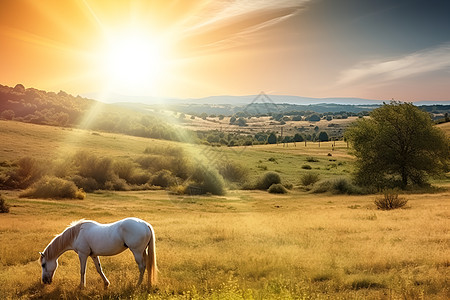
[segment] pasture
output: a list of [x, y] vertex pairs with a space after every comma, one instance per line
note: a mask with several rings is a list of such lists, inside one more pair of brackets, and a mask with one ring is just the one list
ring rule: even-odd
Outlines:
[[109, 222], [130, 216], [143, 218], [155, 227], [158, 265], [160, 271], [158, 288], [150, 292], [148, 298], [216, 298], [235, 299], [288, 298], [323, 299], [327, 298], [358, 299], [444, 299], [450, 295], [448, 286], [449, 254], [449, 222], [448, 201], [450, 193], [409, 195], [408, 209], [392, 211], [378, 211], [373, 204], [373, 196], [320, 196], [294, 192], [282, 196], [252, 191], [230, 191], [226, 197], [211, 196], [187, 197], [169, 195], [163, 191], [142, 191], [138, 192], [105, 192], [90, 194], [83, 200], [46, 200], [17, 198], [17, 191], [4, 194], [12, 206], [11, 213], [0, 215], [0, 282], [0, 298], [140, 298], [147, 299], [147, 290], [134, 288], [139, 273], [131, 253], [127, 251], [117, 256], [102, 258], [103, 269], [112, 284], [108, 290], [103, 290], [103, 283], [95, 270], [92, 261], [88, 261], [87, 288], [79, 292], [79, 264], [77, 255], [73, 251], [63, 254], [52, 286], [43, 286], [40, 282], [41, 269], [37, 259], [54, 234], [60, 233], [71, 221], [83, 218]]
[[[133, 298], [139, 299], [342, 299], [449, 299], [450, 216], [448, 202], [450, 195], [449, 189], [429, 194], [407, 194], [408, 203], [405, 209], [390, 211], [378, 211], [373, 202], [376, 195], [350, 196], [346, 195], [314, 194], [300, 188], [300, 175], [315, 171], [323, 178], [348, 177], [352, 170], [352, 158], [345, 143], [338, 143], [332, 148], [331, 143], [311, 143], [285, 147], [281, 144], [240, 148], [215, 148], [113, 134], [0, 121], [1, 152], [0, 167], [8, 166], [8, 162], [25, 156], [55, 160], [83, 150], [109, 157], [131, 159], [140, 156], [148, 146], [179, 145], [194, 158], [210, 164], [222, 159], [238, 161], [250, 170], [250, 181], [267, 171], [277, 172], [295, 187], [284, 195], [275, 195], [262, 191], [228, 190], [226, 196], [178, 196], [162, 190], [88, 193], [84, 200], [48, 200], [19, 198], [20, 191], [0, 191], [11, 207], [10, 213], [0, 214], [0, 299], [78, 298], [87, 299]], [[103, 269], [111, 284], [109, 290], [103, 290], [103, 283], [92, 262], [88, 261], [86, 289], [79, 291], [79, 262], [75, 252], [63, 253], [52, 286], [42, 286], [38, 251], [42, 251], [52, 238], [73, 221], [84, 218], [106, 223], [131, 216], [141, 218], [152, 224], [155, 230], [159, 283], [156, 289], [134, 288], [140, 272], [129, 250], [117, 256], [101, 258]], [[448, 178], [435, 183], [448, 188]], [[311, 170], [301, 168], [305, 164], [311, 164]]]

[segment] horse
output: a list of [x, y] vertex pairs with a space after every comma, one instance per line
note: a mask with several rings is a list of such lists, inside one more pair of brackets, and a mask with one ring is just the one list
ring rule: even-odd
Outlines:
[[74, 250], [78, 255], [80, 263], [80, 288], [85, 287], [86, 277], [86, 268], [87, 258], [91, 257], [95, 265], [97, 271], [103, 280], [105, 289], [111, 284], [104, 274], [101, 267], [99, 256], [110, 256], [118, 254], [124, 251], [128, 248], [133, 253], [135, 260], [138, 265], [140, 273], [139, 279], [137, 285], [139, 286], [142, 282], [146, 267], [148, 271], [148, 286], [156, 285], [157, 275], [155, 237], [153, 227], [148, 223], [140, 219], [134, 218], [127, 218], [116, 222], [107, 224], [101, 224], [94, 221], [86, 220], [81, 220], [73, 222], [60, 234], [55, 237], [40, 254], [40, 262], [42, 269], [42, 282], [45, 284], [51, 284], [55, 271], [58, 266], [58, 258], [65, 252], [69, 250]]

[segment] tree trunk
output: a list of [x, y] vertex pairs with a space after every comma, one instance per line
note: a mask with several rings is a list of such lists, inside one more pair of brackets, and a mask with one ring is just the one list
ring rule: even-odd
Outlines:
[[406, 169], [407, 168], [402, 167], [401, 171], [402, 181], [402, 187], [405, 188], [406, 188], [408, 181], [408, 175]]

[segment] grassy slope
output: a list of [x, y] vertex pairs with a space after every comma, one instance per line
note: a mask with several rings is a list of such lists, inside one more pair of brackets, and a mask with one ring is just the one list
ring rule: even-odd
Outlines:
[[[347, 176], [351, 170], [351, 162], [352, 158], [347, 152], [346, 143], [337, 141], [337, 146], [333, 152], [331, 142], [318, 144], [308, 142], [306, 148], [304, 143], [297, 143], [295, 148], [292, 143], [287, 147], [283, 147], [283, 144], [232, 148], [222, 147], [212, 147], [160, 140], [128, 136], [119, 134], [100, 133], [77, 129], [68, 129], [41, 125], [37, 125], [8, 121], [0, 121], [0, 136], [2, 140], [0, 147], [0, 162], [7, 160], [15, 160], [27, 156], [43, 159], [49, 159], [53, 160], [70, 155], [80, 150], [86, 150], [101, 156], [133, 158], [143, 155], [145, 148], [151, 146], [177, 145], [183, 147], [190, 156], [193, 161], [200, 160], [211, 164], [226, 159], [237, 161], [250, 169], [250, 178], [254, 179], [267, 171], [278, 171], [282, 176], [284, 180], [298, 185], [300, 175], [307, 172], [320, 172], [323, 178], [333, 176]], [[306, 157], [316, 157], [320, 162], [312, 163], [306, 162]], [[300, 168], [305, 164], [309, 164], [314, 170], [308, 171]], [[332, 156], [328, 156], [329, 152]]]

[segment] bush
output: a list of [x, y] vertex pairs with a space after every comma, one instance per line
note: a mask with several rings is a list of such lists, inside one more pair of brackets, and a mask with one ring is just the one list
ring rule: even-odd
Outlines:
[[0, 213], [9, 213], [10, 208], [8, 204], [7, 204], [5, 199], [4, 199], [2, 195], [0, 195]]
[[17, 168], [12, 172], [6, 185], [12, 188], [18, 188], [22, 189], [28, 187], [39, 179], [45, 174], [46, 174], [47, 164], [30, 157], [24, 157], [17, 162]]
[[311, 170], [312, 168], [310, 165], [306, 164], [304, 166], [303, 164], [301, 168], [307, 170]]
[[225, 179], [231, 182], [242, 182], [246, 181], [249, 172], [248, 169], [237, 163], [229, 161], [225, 161], [225, 162], [219, 164], [218, 167], [218, 171], [223, 177]]
[[[224, 195], [225, 193], [224, 182], [222, 177], [217, 170], [202, 166], [198, 166], [194, 172], [192, 178], [194, 182], [188, 189], [189, 192], [194, 194], [199, 193], [199, 194], [210, 193], [216, 195]], [[197, 189], [197, 192], [192, 191]]]
[[45, 176], [34, 184], [20, 195], [22, 197], [48, 198], [55, 199], [67, 198], [74, 199], [84, 199], [86, 195], [82, 189], [78, 189], [74, 183], [70, 181], [55, 177]]
[[306, 160], [308, 162], [319, 162], [319, 160], [313, 157], [307, 157]]
[[135, 172], [136, 168], [138, 168], [137, 164], [131, 161], [127, 160], [115, 160], [112, 165], [113, 172], [120, 178], [125, 180], [127, 182], [132, 182]]
[[95, 179], [91, 178], [87, 178], [77, 175], [75, 175], [69, 178], [71, 181], [75, 183], [75, 185], [83, 189], [84, 191], [89, 192], [93, 192], [101, 188], [100, 186]]
[[87, 178], [93, 178], [96, 182], [100, 184], [101, 188], [103, 188], [106, 182], [112, 179], [114, 173], [112, 167], [113, 162], [111, 158], [106, 157], [104, 158], [100, 158], [95, 155], [90, 153], [86, 151], [77, 152], [73, 158], [74, 165], [77, 167], [78, 175]]
[[330, 192], [334, 194], [350, 194], [348, 195], [357, 194], [364, 194], [363, 190], [359, 187], [348, 181], [348, 179], [344, 178], [339, 178], [341, 179], [322, 181], [324, 182], [320, 182], [313, 192], [316, 193], [321, 193]]
[[279, 184], [281, 183], [281, 179], [278, 173], [274, 172], [267, 172], [259, 179], [256, 185], [256, 189], [267, 190], [271, 185], [275, 184]]
[[306, 173], [308, 174], [304, 174], [301, 178], [301, 182], [303, 186], [306, 186], [313, 185], [317, 182], [318, 182], [320, 178], [319, 174], [315, 173]]
[[333, 181], [332, 187], [336, 194], [353, 194], [354, 187], [352, 183], [350, 183], [347, 179], [343, 178], [341, 178]]
[[273, 193], [284, 194], [288, 192], [286, 188], [281, 184], [273, 184], [269, 187], [268, 191], [269, 193]]
[[374, 202], [378, 209], [385, 210], [390, 210], [400, 208], [404, 206], [405, 206], [408, 201], [404, 198], [399, 197], [398, 191], [394, 189], [388, 189], [384, 191], [384, 193], [383, 197], [376, 198]]
[[320, 182], [314, 187], [313, 193], [324, 193], [330, 191], [332, 188], [332, 182], [328, 180]]
[[177, 183], [176, 177], [169, 171], [167, 170], [162, 170], [158, 172], [151, 178], [151, 184], [157, 186], [164, 187], [164, 188], [176, 185]]
[[141, 167], [152, 172], [157, 172], [163, 170], [168, 170], [172, 172], [176, 176], [185, 179], [187, 179], [190, 173], [192, 173], [191, 168], [186, 157], [180, 156], [171, 156], [155, 155], [151, 154], [145, 156], [139, 157], [136, 161]]

